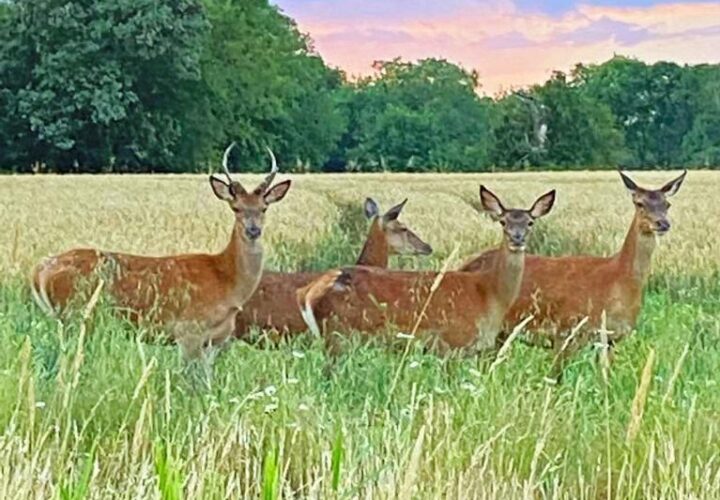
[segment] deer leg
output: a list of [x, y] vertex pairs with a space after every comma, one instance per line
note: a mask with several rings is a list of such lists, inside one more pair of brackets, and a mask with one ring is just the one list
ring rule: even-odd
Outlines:
[[[608, 372], [612, 365], [614, 361], [615, 357], [615, 341], [608, 339], [607, 344], [601, 346], [596, 353], [596, 361], [601, 367], [606, 366], [603, 369], [607, 368]], [[603, 350], [605, 355], [605, 358], [603, 358]], [[605, 366], [604, 363], [608, 363]]]
[[609, 364], [611, 365], [614, 363], [615, 359], [615, 345], [614, 341], [610, 340], [608, 343], [608, 352], [607, 350], [608, 360]]

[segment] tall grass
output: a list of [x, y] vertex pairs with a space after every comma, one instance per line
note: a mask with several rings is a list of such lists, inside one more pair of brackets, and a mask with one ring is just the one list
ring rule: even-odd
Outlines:
[[[0, 338], [0, 498], [269, 498], [292, 497], [327, 498], [720, 498], [719, 436], [720, 306], [717, 236], [696, 219], [697, 209], [717, 210], [702, 199], [720, 184], [713, 173], [692, 174], [673, 202], [673, 232], [660, 246], [637, 333], [620, 345], [606, 384], [592, 350], [575, 357], [561, 386], [550, 388], [542, 381], [552, 362], [546, 352], [513, 343], [491, 370], [488, 359], [435, 358], [410, 345], [405, 356], [375, 346], [355, 346], [341, 358], [332, 376], [324, 376], [325, 358], [320, 341], [304, 335], [270, 350], [237, 342], [216, 361], [211, 387], [194, 382], [174, 347], [142, 343], [142, 333], [113, 315], [103, 301], [61, 323], [43, 316], [31, 300], [23, 278], [40, 255], [81, 244], [154, 254], [220, 248], [229, 231], [229, 214], [204, 191], [205, 181], [196, 177], [0, 178], [4, 218], [12, 229], [0, 245]], [[426, 176], [302, 178], [268, 220], [268, 266], [282, 269], [331, 267], [354, 260], [365, 228], [360, 215], [362, 199], [369, 194], [385, 205], [410, 197], [403, 219], [440, 251], [430, 260], [393, 262], [404, 267], [439, 268], [457, 243], [465, 255], [497, 240], [497, 228], [476, 215], [469, 203], [480, 179], [520, 205], [554, 184], [560, 190], [558, 210], [539, 231], [535, 250], [552, 254], [568, 251], [606, 252], [618, 247], [627, 227], [632, 208], [618, 180], [608, 174], [559, 174], [483, 177]], [[638, 176], [659, 183], [664, 175]]]

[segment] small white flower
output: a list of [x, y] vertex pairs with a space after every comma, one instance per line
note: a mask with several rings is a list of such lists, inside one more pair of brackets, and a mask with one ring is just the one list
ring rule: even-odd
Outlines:
[[399, 332], [396, 334], [396, 338], [401, 339], [405, 339], [410, 340], [416, 338], [412, 335], [401, 332]]
[[264, 391], [263, 391], [266, 396], [272, 396], [277, 393], [277, 388], [273, 385], [272, 385], [265, 387]]
[[412, 410], [409, 408], [403, 408], [400, 412], [401, 416], [407, 418], [413, 417], [412, 416]]
[[295, 351], [292, 351], [292, 356], [296, 358], [301, 359], [305, 357], [305, 355], [303, 352], [297, 351], [293, 350]]
[[473, 392], [477, 391], [477, 387], [474, 384], [466, 382], [464, 383], [462, 383], [460, 387], [465, 390], [472, 392]]
[[40, 409], [45, 408], [46, 404], [44, 401], [38, 401], [35, 403], [35, 407]]
[[303, 411], [309, 411], [309, 407], [306, 404], [302, 403], [299, 405], [298, 406], [298, 410]]
[[288, 383], [286, 384], [297, 384], [299, 383], [299, 379], [295, 378], [288, 378], [286, 382]]
[[413, 361], [407, 366], [412, 369], [416, 368], [420, 366], [420, 363], [417, 361]]

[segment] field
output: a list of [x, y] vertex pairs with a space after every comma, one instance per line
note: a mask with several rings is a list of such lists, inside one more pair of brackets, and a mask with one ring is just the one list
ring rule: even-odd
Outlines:
[[[43, 315], [31, 301], [25, 279], [34, 263], [43, 256], [81, 245], [155, 255], [221, 249], [229, 236], [232, 215], [214, 197], [204, 176], [0, 177], [0, 430], [0, 498], [346, 498], [720, 498], [720, 236], [719, 173], [692, 171], [671, 203], [672, 230], [658, 246], [637, 333], [620, 345], [607, 384], [590, 349], [575, 358], [559, 388], [542, 382], [550, 366], [549, 354], [517, 343], [496, 370], [484, 359], [442, 359], [410, 349], [407, 358], [379, 347], [357, 347], [343, 357], [331, 379], [324, 376], [325, 357], [319, 341], [306, 335], [273, 349], [236, 343], [216, 360], [210, 388], [200, 388], [188, 375], [176, 348], [140, 342], [141, 333], [116, 318], [101, 304], [84, 323], [80, 315], [62, 324]], [[499, 228], [472, 208], [482, 181], [511, 205], [525, 206], [551, 187], [559, 190], [555, 210], [536, 227], [531, 250], [544, 254], [584, 253], [609, 254], [620, 247], [632, 215], [632, 202], [616, 173], [552, 173], [548, 174], [298, 176], [286, 200], [269, 210], [265, 236], [267, 269], [325, 269], [354, 261], [367, 227], [361, 212], [364, 196], [374, 196], [383, 208], [409, 197], [402, 219], [436, 249], [430, 259], [395, 258], [392, 267], [439, 269], [457, 246], [458, 255], [449, 266], [499, 241]], [[638, 184], [656, 187], [675, 176], [676, 172], [635, 174]], [[638, 390], [647, 361], [646, 389]]]

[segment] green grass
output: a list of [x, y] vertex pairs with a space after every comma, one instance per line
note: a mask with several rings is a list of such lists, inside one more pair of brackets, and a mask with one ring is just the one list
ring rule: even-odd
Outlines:
[[[550, 353], [515, 343], [508, 358], [491, 373], [487, 358], [438, 358], [412, 346], [406, 359], [385, 347], [353, 345], [341, 358], [330, 378], [324, 375], [327, 360], [319, 340], [304, 335], [271, 349], [236, 342], [216, 360], [210, 384], [181, 361], [177, 348], [140, 342], [143, 333], [118, 318], [101, 302], [84, 325], [79, 313], [62, 324], [41, 314], [29, 297], [22, 244], [16, 258], [0, 263], [7, 271], [0, 283], [0, 486], [0, 498], [406, 498], [720, 498], [720, 274], [704, 233], [694, 233], [698, 240], [679, 251], [666, 245], [657, 249], [661, 262], [648, 285], [637, 333], [619, 345], [607, 386], [591, 349], [574, 358], [560, 387], [549, 387], [543, 379], [550, 367]], [[267, 266], [278, 269], [325, 268], [354, 261], [365, 227], [343, 198], [326, 197], [335, 221], [309, 238], [273, 238]], [[558, 222], [540, 229], [534, 249], [540, 252], [597, 251], [616, 245], [626, 226], [620, 216], [606, 223], [616, 225], [612, 239], [600, 230], [586, 236]], [[639, 432], [631, 442], [625, 438], [642, 370], [651, 349], [657, 354]], [[437, 257], [421, 261], [401, 260], [402, 267], [437, 268], [453, 246], [440, 244]], [[682, 263], [693, 254], [686, 248], [703, 248], [704, 268], [696, 257], [686, 269]], [[431, 223], [418, 232], [435, 246], [438, 236]], [[489, 228], [478, 239], [493, 239], [491, 226], [481, 221], [472, 227]], [[22, 229], [21, 240], [32, 230]]]
[[[490, 374], [486, 360], [442, 359], [412, 349], [404, 365], [396, 353], [373, 346], [358, 346], [345, 355], [331, 378], [324, 377], [325, 358], [318, 341], [303, 336], [272, 350], [236, 343], [217, 360], [210, 389], [193, 382], [174, 348], [137, 342], [133, 329], [102, 308], [94, 312], [85, 341], [79, 344], [80, 318], [62, 326], [40, 315], [20, 284], [2, 286], [0, 392], [2, 498], [59, 496], [63, 498], [160, 496], [164, 498], [293, 495], [318, 497], [393, 496], [410, 487], [416, 496], [461, 495], [518, 496], [524, 494], [572, 498], [605, 496], [608, 491], [621, 498], [716, 496], [720, 493], [717, 462], [720, 400], [716, 375], [720, 369], [719, 306], [703, 299], [713, 287], [697, 288], [692, 296], [671, 299], [659, 289], [647, 295], [640, 331], [620, 347], [608, 387], [604, 385], [591, 351], [575, 359], [561, 387], [547, 388], [542, 379], [550, 364], [547, 353], [517, 344], [506, 362]], [[639, 436], [626, 444], [625, 434], [639, 375], [650, 348], [657, 352], [657, 361]], [[672, 388], [668, 383], [686, 343], [690, 351]], [[411, 455], [421, 428], [424, 436], [418, 461], [411, 463]]]

